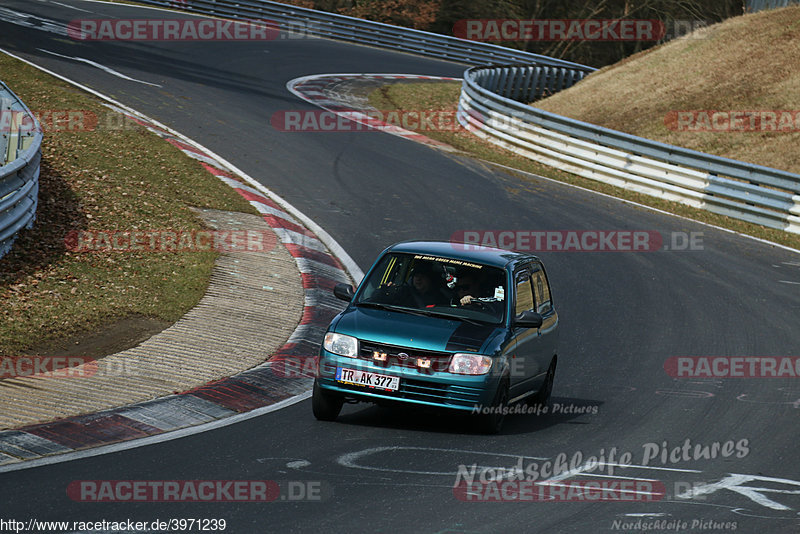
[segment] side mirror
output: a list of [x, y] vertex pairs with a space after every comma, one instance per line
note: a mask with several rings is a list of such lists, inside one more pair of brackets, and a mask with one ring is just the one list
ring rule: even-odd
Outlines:
[[515, 317], [513, 326], [525, 328], [539, 328], [543, 323], [543, 319], [542, 315], [531, 310], [526, 310]]
[[345, 301], [350, 302], [354, 294], [354, 288], [350, 284], [340, 283], [335, 286], [333, 290], [333, 294], [338, 298]]

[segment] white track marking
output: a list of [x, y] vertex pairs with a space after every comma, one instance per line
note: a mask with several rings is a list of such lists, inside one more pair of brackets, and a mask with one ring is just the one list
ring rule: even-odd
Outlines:
[[[49, 0], [49, 4], [50, 3], [64, 7], [78, 11], [89, 13], [94, 13], [94, 12], [87, 10], [86, 10], [79, 8], [53, 0]], [[39, 0], [42, 1], [48, 1], [46, 0]]]
[[[364, 449], [359, 451], [344, 454], [338, 457], [336, 461], [342, 466], [350, 468], [374, 471], [441, 476], [455, 476], [459, 473], [457, 471], [449, 472], [425, 471], [402, 469], [397, 469], [359, 465], [357, 462], [363, 457], [387, 451], [408, 450], [417, 450], [423, 452], [435, 451], [440, 452], [457, 453], [483, 455], [495, 457], [505, 457], [517, 459], [521, 458], [525, 458], [537, 460], [548, 460], [544, 457], [526, 456], [515, 454], [496, 453], [481, 451], [427, 447], [403, 446], [385, 446]], [[482, 468], [496, 469], [498, 467], [486, 466], [475, 466]]]
[[218, 420], [161, 434], [105, 446], [40, 458], [35, 460], [24, 461], [17, 463], [0, 466], [0, 473], [25, 469], [103, 455], [164, 442], [228, 426], [282, 409], [307, 399], [311, 396], [311, 390], [283, 400], [274, 404]]
[[[730, 474], [723, 479], [716, 483], [697, 486], [675, 497], [679, 499], [690, 499], [694, 497], [710, 494], [720, 490], [726, 489], [740, 494], [750, 499], [760, 505], [771, 509], [784, 511], [793, 509], [787, 506], [769, 499], [764, 493], [772, 493], [790, 495], [800, 495], [800, 482], [788, 479], [739, 474]], [[763, 482], [784, 484], [796, 487], [796, 490], [786, 490], [760, 487], [744, 486], [747, 482]]]
[[45, 49], [37, 48], [40, 51], [58, 57], [69, 59], [88, 64], [120, 78], [127, 80], [152, 86], [161, 88], [162, 85], [152, 83], [130, 77], [110, 68], [91, 60], [78, 57], [59, 54]]
[[[649, 466], [633, 464], [622, 464], [605, 462], [603, 465], [621, 468], [636, 468], [654, 470], [690, 473], [702, 473], [702, 471], [690, 469]], [[584, 473], [595, 475], [592, 471], [588, 471], [587, 468], [589, 464], [587, 462], [582, 465], [574, 469], [569, 470], [562, 473], [547, 480], [559, 481], [577, 474]], [[618, 478], [633, 478], [621, 476]]]
[[[60, 22], [31, 14], [15, 11], [11, 9], [0, 7], [0, 21], [2, 21], [36, 30], [49, 32], [61, 36], [67, 36], [68, 33], [66, 25]], [[38, 25], [29, 19], [33, 19], [39, 22]]]

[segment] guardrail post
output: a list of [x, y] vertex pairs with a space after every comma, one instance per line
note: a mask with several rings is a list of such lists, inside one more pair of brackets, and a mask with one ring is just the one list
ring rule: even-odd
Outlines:
[[788, 223], [786, 231], [794, 233], [800, 234], [800, 195], [794, 195], [793, 198], [794, 205], [789, 211]]
[[519, 102], [527, 103], [531, 101], [529, 97], [530, 91], [531, 81], [534, 75], [535, 67], [522, 67], [524, 74], [520, 81]]
[[548, 80], [547, 91], [546, 95], [549, 96], [556, 93], [559, 89], [556, 89], [556, 82], [557, 68], [554, 67], [550, 69]]
[[12, 104], [12, 100], [7, 98], [0, 98], [0, 156], [1, 154], [0, 164], [5, 165], [9, 160], [8, 156], [9, 136], [11, 132], [11, 126], [13, 118], [11, 110]]
[[539, 82], [539, 86], [537, 89], [537, 94], [538, 98], [543, 98], [549, 96], [548, 85], [549, 87], [549, 81], [552, 76], [552, 67], [543, 67], [542, 70]]
[[555, 84], [555, 92], [561, 91], [566, 88], [565, 86], [566, 68], [558, 68], [558, 73], [557, 80]]
[[538, 87], [541, 72], [544, 67], [537, 66], [532, 69], [533, 71], [531, 80], [528, 86], [526, 100], [527, 103], [537, 100], [539, 96]]
[[505, 86], [508, 75], [508, 67], [499, 67], [499, 73], [498, 80], [495, 87], [496, 87], [495, 92], [500, 94], [504, 94], [502, 92]]
[[504, 89], [505, 95], [506, 93], [510, 99], [516, 100], [518, 99], [517, 95], [519, 91], [517, 81], [518, 77], [519, 69], [518, 67], [508, 67], [509, 75], [506, 81], [506, 86]]

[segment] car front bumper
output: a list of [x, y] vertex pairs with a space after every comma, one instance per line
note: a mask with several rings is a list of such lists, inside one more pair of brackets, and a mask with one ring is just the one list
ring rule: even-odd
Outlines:
[[[381, 365], [362, 358], [351, 358], [336, 355], [322, 349], [320, 353], [318, 383], [321, 388], [360, 400], [376, 402], [384, 401], [394, 401], [477, 413], [483, 407], [490, 406], [498, 386], [500, 377], [490, 372], [485, 375], [460, 375], [442, 371], [425, 372], [414, 368]], [[398, 390], [388, 391], [363, 386], [347, 384], [335, 380], [337, 367], [367, 371], [383, 375], [398, 376], [400, 380]]]

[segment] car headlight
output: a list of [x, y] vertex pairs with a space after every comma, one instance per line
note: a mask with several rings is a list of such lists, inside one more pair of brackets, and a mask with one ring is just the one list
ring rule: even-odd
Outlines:
[[358, 342], [357, 338], [350, 336], [332, 332], [328, 332], [325, 336], [323, 345], [325, 350], [334, 354], [347, 357], [354, 358], [358, 358]]
[[466, 354], [456, 353], [451, 360], [449, 368], [449, 372], [457, 374], [472, 375], [479, 375], [488, 373], [492, 365], [492, 358], [483, 355], [471, 354]]

